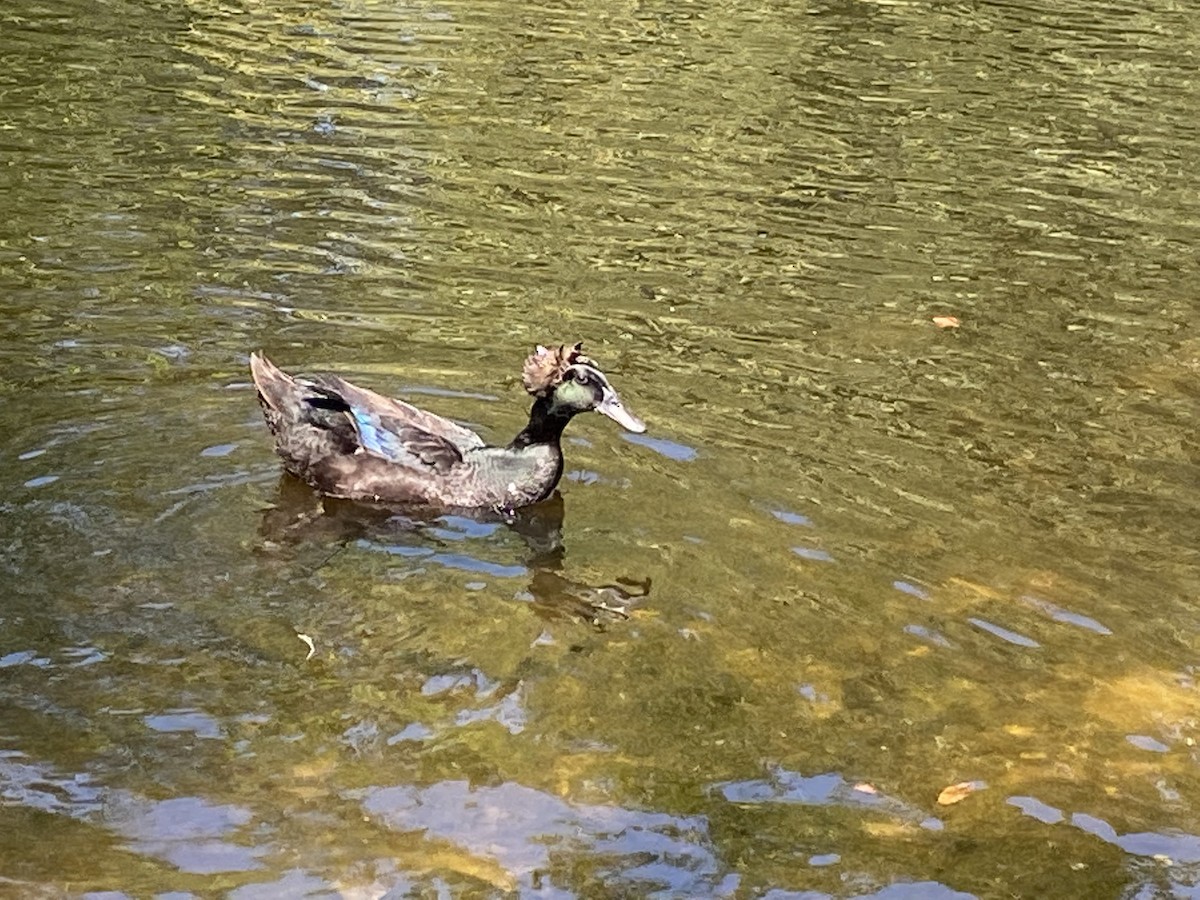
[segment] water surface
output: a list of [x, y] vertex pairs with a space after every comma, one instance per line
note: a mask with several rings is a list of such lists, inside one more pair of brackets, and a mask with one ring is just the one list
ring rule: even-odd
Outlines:
[[[1196, 442], [1200, 202], [1196, 16], [1174, 3], [815, 3], [770, 7], [737, 0], [625, 4], [104, 2], [11, 0], [0, 13], [0, 180], [6, 207], [0, 230], [0, 453], [5, 461], [0, 546], [0, 880], [18, 896], [576, 896], [801, 897], [1188, 896], [1200, 889], [1196, 666], [1200, 664], [1200, 446]], [[574, 422], [560, 498], [510, 524], [322, 503], [280, 474], [248, 385], [247, 353], [261, 347], [286, 368], [335, 371], [507, 439], [524, 423], [518, 364], [536, 343], [582, 340], [651, 430], [629, 441], [600, 416]], [[945, 787], [970, 782], [957, 804], [938, 804]]]

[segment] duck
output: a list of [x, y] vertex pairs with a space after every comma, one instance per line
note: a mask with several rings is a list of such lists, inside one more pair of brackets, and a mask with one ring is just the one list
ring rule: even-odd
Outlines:
[[539, 346], [524, 362], [521, 381], [533, 400], [526, 426], [505, 446], [489, 445], [473, 430], [404, 401], [387, 397], [332, 374], [293, 376], [276, 367], [260, 350], [250, 355], [250, 368], [259, 403], [284, 469], [328, 497], [403, 506], [513, 511], [549, 498], [563, 474], [562, 432], [576, 415], [590, 411], [600, 412], [634, 434], [647, 428], [626, 406], [597, 364], [583, 353], [582, 342], [554, 347]]

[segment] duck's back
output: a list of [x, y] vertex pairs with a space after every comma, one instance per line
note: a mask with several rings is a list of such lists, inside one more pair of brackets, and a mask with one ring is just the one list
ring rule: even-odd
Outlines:
[[458, 485], [467, 473], [462, 472], [463, 455], [483, 447], [485, 442], [468, 429], [403, 402], [387, 398], [330, 374], [294, 379], [260, 354], [251, 354], [251, 370], [265, 418], [286, 469], [326, 495], [419, 504], [441, 503], [444, 492], [459, 493]]

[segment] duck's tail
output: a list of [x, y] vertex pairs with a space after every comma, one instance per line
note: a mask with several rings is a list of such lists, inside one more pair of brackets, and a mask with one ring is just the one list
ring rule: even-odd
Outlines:
[[262, 352], [252, 352], [250, 358], [250, 368], [257, 395], [266, 423], [276, 442], [276, 448], [286, 460], [290, 455], [285, 449], [289, 441], [289, 432], [300, 424], [303, 406], [299, 387], [293, 378], [278, 368]]
[[264, 412], [268, 409], [280, 413], [289, 405], [288, 400], [295, 397], [297, 389], [294, 379], [278, 368], [262, 352], [252, 352], [250, 358], [251, 373], [260, 401], [264, 407]]
[[251, 373], [266, 422], [275, 440], [276, 450], [289, 471], [311, 482], [313, 470], [324, 459], [334, 455], [353, 453], [356, 447], [353, 426], [344, 414], [348, 407], [337, 396], [306, 380], [299, 380], [282, 371], [260, 352], [253, 352], [250, 358]]

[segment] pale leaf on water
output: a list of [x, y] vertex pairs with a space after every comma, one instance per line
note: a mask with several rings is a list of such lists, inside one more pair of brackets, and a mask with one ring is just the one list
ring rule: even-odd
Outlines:
[[986, 787], [986, 782], [978, 780], [963, 782], [949, 786], [942, 790], [937, 799], [939, 805], [947, 806], [959, 803], [971, 794]]
[[313, 639], [309, 635], [297, 632], [297, 637], [309, 648], [308, 653], [305, 658], [305, 661], [310, 660], [315, 653], [315, 648]]

